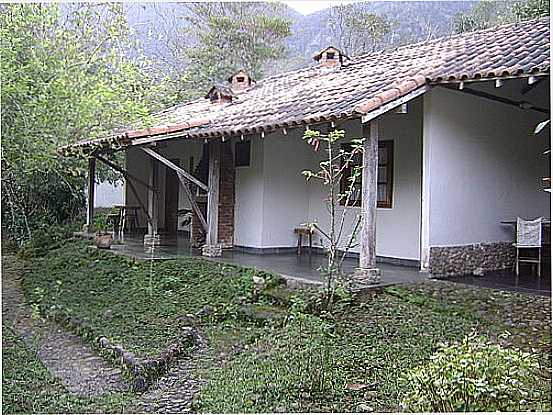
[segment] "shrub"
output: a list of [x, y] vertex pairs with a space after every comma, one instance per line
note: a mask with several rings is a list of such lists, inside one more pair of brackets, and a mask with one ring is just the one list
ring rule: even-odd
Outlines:
[[33, 235], [33, 237], [25, 242], [19, 251], [19, 257], [26, 258], [40, 257], [46, 255], [51, 250], [60, 247], [63, 242], [70, 238], [75, 227], [75, 225], [55, 225], [37, 230]]
[[413, 369], [403, 380], [407, 382], [407, 391], [401, 403], [403, 410], [411, 412], [511, 411], [521, 411], [529, 407], [529, 403], [537, 397], [531, 389], [539, 364], [533, 355], [514, 349], [509, 349], [487, 342], [485, 338], [472, 335], [464, 338], [460, 343], [442, 345], [426, 365]]

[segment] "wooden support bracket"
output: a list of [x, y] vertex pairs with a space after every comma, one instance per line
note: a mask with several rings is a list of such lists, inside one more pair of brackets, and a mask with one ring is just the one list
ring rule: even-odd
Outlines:
[[182, 176], [189, 181], [195, 184], [202, 189], [207, 192], [209, 190], [208, 186], [192, 175], [176, 165], [169, 160], [165, 158], [158, 153], [151, 149], [150, 148], [142, 147], [142, 150], [152, 157], [152, 158], [156, 159], [162, 163], [176, 172], [180, 176]]
[[132, 181], [127, 179], [127, 185], [128, 183], [130, 189], [137, 201], [141, 208], [145, 214], [148, 225], [152, 225], [152, 220], [150, 216], [146, 207], [140, 198], [140, 197]]
[[186, 195], [190, 203], [192, 208], [199, 219], [203, 229], [207, 234], [208, 230], [208, 226], [205, 218], [196, 202], [193, 197], [185, 177], [184, 177], [177, 173], [177, 176], [181, 183], [184, 189]]
[[133, 175], [123, 168], [108, 160], [98, 155], [97, 154], [96, 158], [103, 163], [122, 174], [126, 180], [132, 179], [137, 182], [141, 184], [147, 188], [157, 193], [157, 189], [153, 189], [149, 184], [145, 182]]

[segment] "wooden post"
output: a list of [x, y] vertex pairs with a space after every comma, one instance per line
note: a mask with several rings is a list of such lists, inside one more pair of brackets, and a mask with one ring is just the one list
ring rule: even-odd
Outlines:
[[208, 256], [221, 256], [221, 247], [218, 243], [218, 221], [219, 199], [220, 169], [221, 170], [221, 142], [213, 142], [209, 144], [209, 175], [208, 184], [209, 188], [208, 192], [207, 209], [207, 221], [208, 229], [206, 237], [206, 243], [202, 252], [203, 255]]
[[360, 234], [360, 250], [359, 267], [355, 273], [355, 278], [359, 284], [375, 284], [380, 282], [380, 271], [376, 265], [376, 219], [377, 197], [378, 152], [378, 120], [376, 119], [367, 124], [363, 124], [363, 134], [365, 138], [363, 146], [362, 193], [361, 213], [362, 217], [362, 228]]
[[150, 161], [150, 170], [148, 194], [148, 211], [147, 216], [151, 219], [148, 223], [148, 233], [144, 239], [144, 244], [151, 245], [155, 245], [159, 244], [158, 225], [159, 210], [158, 193], [153, 189], [157, 190], [158, 174], [158, 161], [152, 158]]
[[95, 186], [96, 158], [92, 156], [88, 158], [88, 186], [87, 193], [88, 191], [87, 209], [87, 213], [85, 229], [88, 234], [94, 232], [94, 222], [93, 224], [94, 216], [94, 208]]

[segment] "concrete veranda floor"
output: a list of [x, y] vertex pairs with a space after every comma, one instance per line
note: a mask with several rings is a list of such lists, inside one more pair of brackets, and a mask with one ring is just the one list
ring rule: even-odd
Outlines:
[[[260, 270], [273, 272], [307, 283], [322, 283], [321, 275], [318, 270], [326, 260], [325, 255], [315, 254], [309, 255], [306, 248], [300, 256], [295, 253], [261, 254], [246, 253], [235, 249], [223, 250], [223, 256], [219, 258], [205, 258], [215, 261], [255, 268]], [[151, 248], [143, 246], [143, 235], [134, 235], [132, 236], [125, 236], [120, 240], [114, 240], [111, 250], [116, 253], [130, 256], [139, 259], [152, 259], [156, 260], [171, 259], [184, 256], [201, 257], [201, 251], [191, 248], [186, 237], [171, 238], [162, 238], [162, 245]], [[428, 278], [428, 274], [419, 272], [418, 268], [380, 263], [379, 267], [382, 273], [381, 283], [376, 286], [381, 286], [422, 281]], [[347, 273], [352, 273], [358, 265], [358, 259], [349, 258], [344, 261], [343, 269]]]
[[[308, 284], [319, 284], [323, 282], [318, 270], [326, 260], [325, 256], [318, 254], [309, 255], [306, 248], [301, 256], [295, 253], [259, 254], [246, 253], [235, 249], [223, 250], [223, 256], [219, 258], [203, 258], [219, 262], [239, 265], [277, 273], [289, 279], [293, 279]], [[548, 267], [544, 267], [544, 275], [539, 278], [533, 274], [531, 269], [522, 269], [522, 274], [518, 277], [510, 270], [497, 271], [481, 276], [468, 275], [444, 278], [449, 281], [483, 287], [541, 295], [551, 296], [551, 276]], [[122, 236], [115, 240], [112, 246], [113, 252], [139, 259], [151, 259], [156, 260], [173, 259], [184, 256], [195, 257], [201, 257], [200, 250], [191, 248], [187, 237], [162, 238], [162, 245], [152, 248], [143, 246], [143, 235], [137, 234], [130, 236]], [[408, 283], [415, 283], [429, 279], [429, 274], [420, 272], [418, 268], [379, 263], [382, 274], [381, 283], [374, 287]], [[344, 261], [343, 271], [351, 274], [357, 266], [358, 259], [349, 258]]]
[[489, 273], [484, 276], [476, 276], [470, 275], [445, 278], [446, 280], [456, 282], [488, 288], [498, 289], [547, 296], [551, 296], [551, 275], [548, 267], [544, 267], [544, 274], [539, 278], [531, 269], [521, 268], [521, 275], [517, 277], [515, 273], [511, 270], [501, 270]]

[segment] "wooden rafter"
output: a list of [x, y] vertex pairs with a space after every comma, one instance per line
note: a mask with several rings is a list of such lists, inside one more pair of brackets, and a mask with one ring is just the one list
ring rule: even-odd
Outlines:
[[192, 182], [207, 191], [208, 187], [193, 176], [169, 160], [160, 155], [160, 154], [149, 148], [142, 148], [146, 153], [152, 157], [152, 161], [158, 160], [169, 168], [175, 171], [180, 182], [190, 203], [192, 208], [199, 219], [201, 225], [205, 232], [208, 232], [208, 224], [190, 190], [188, 182]]

